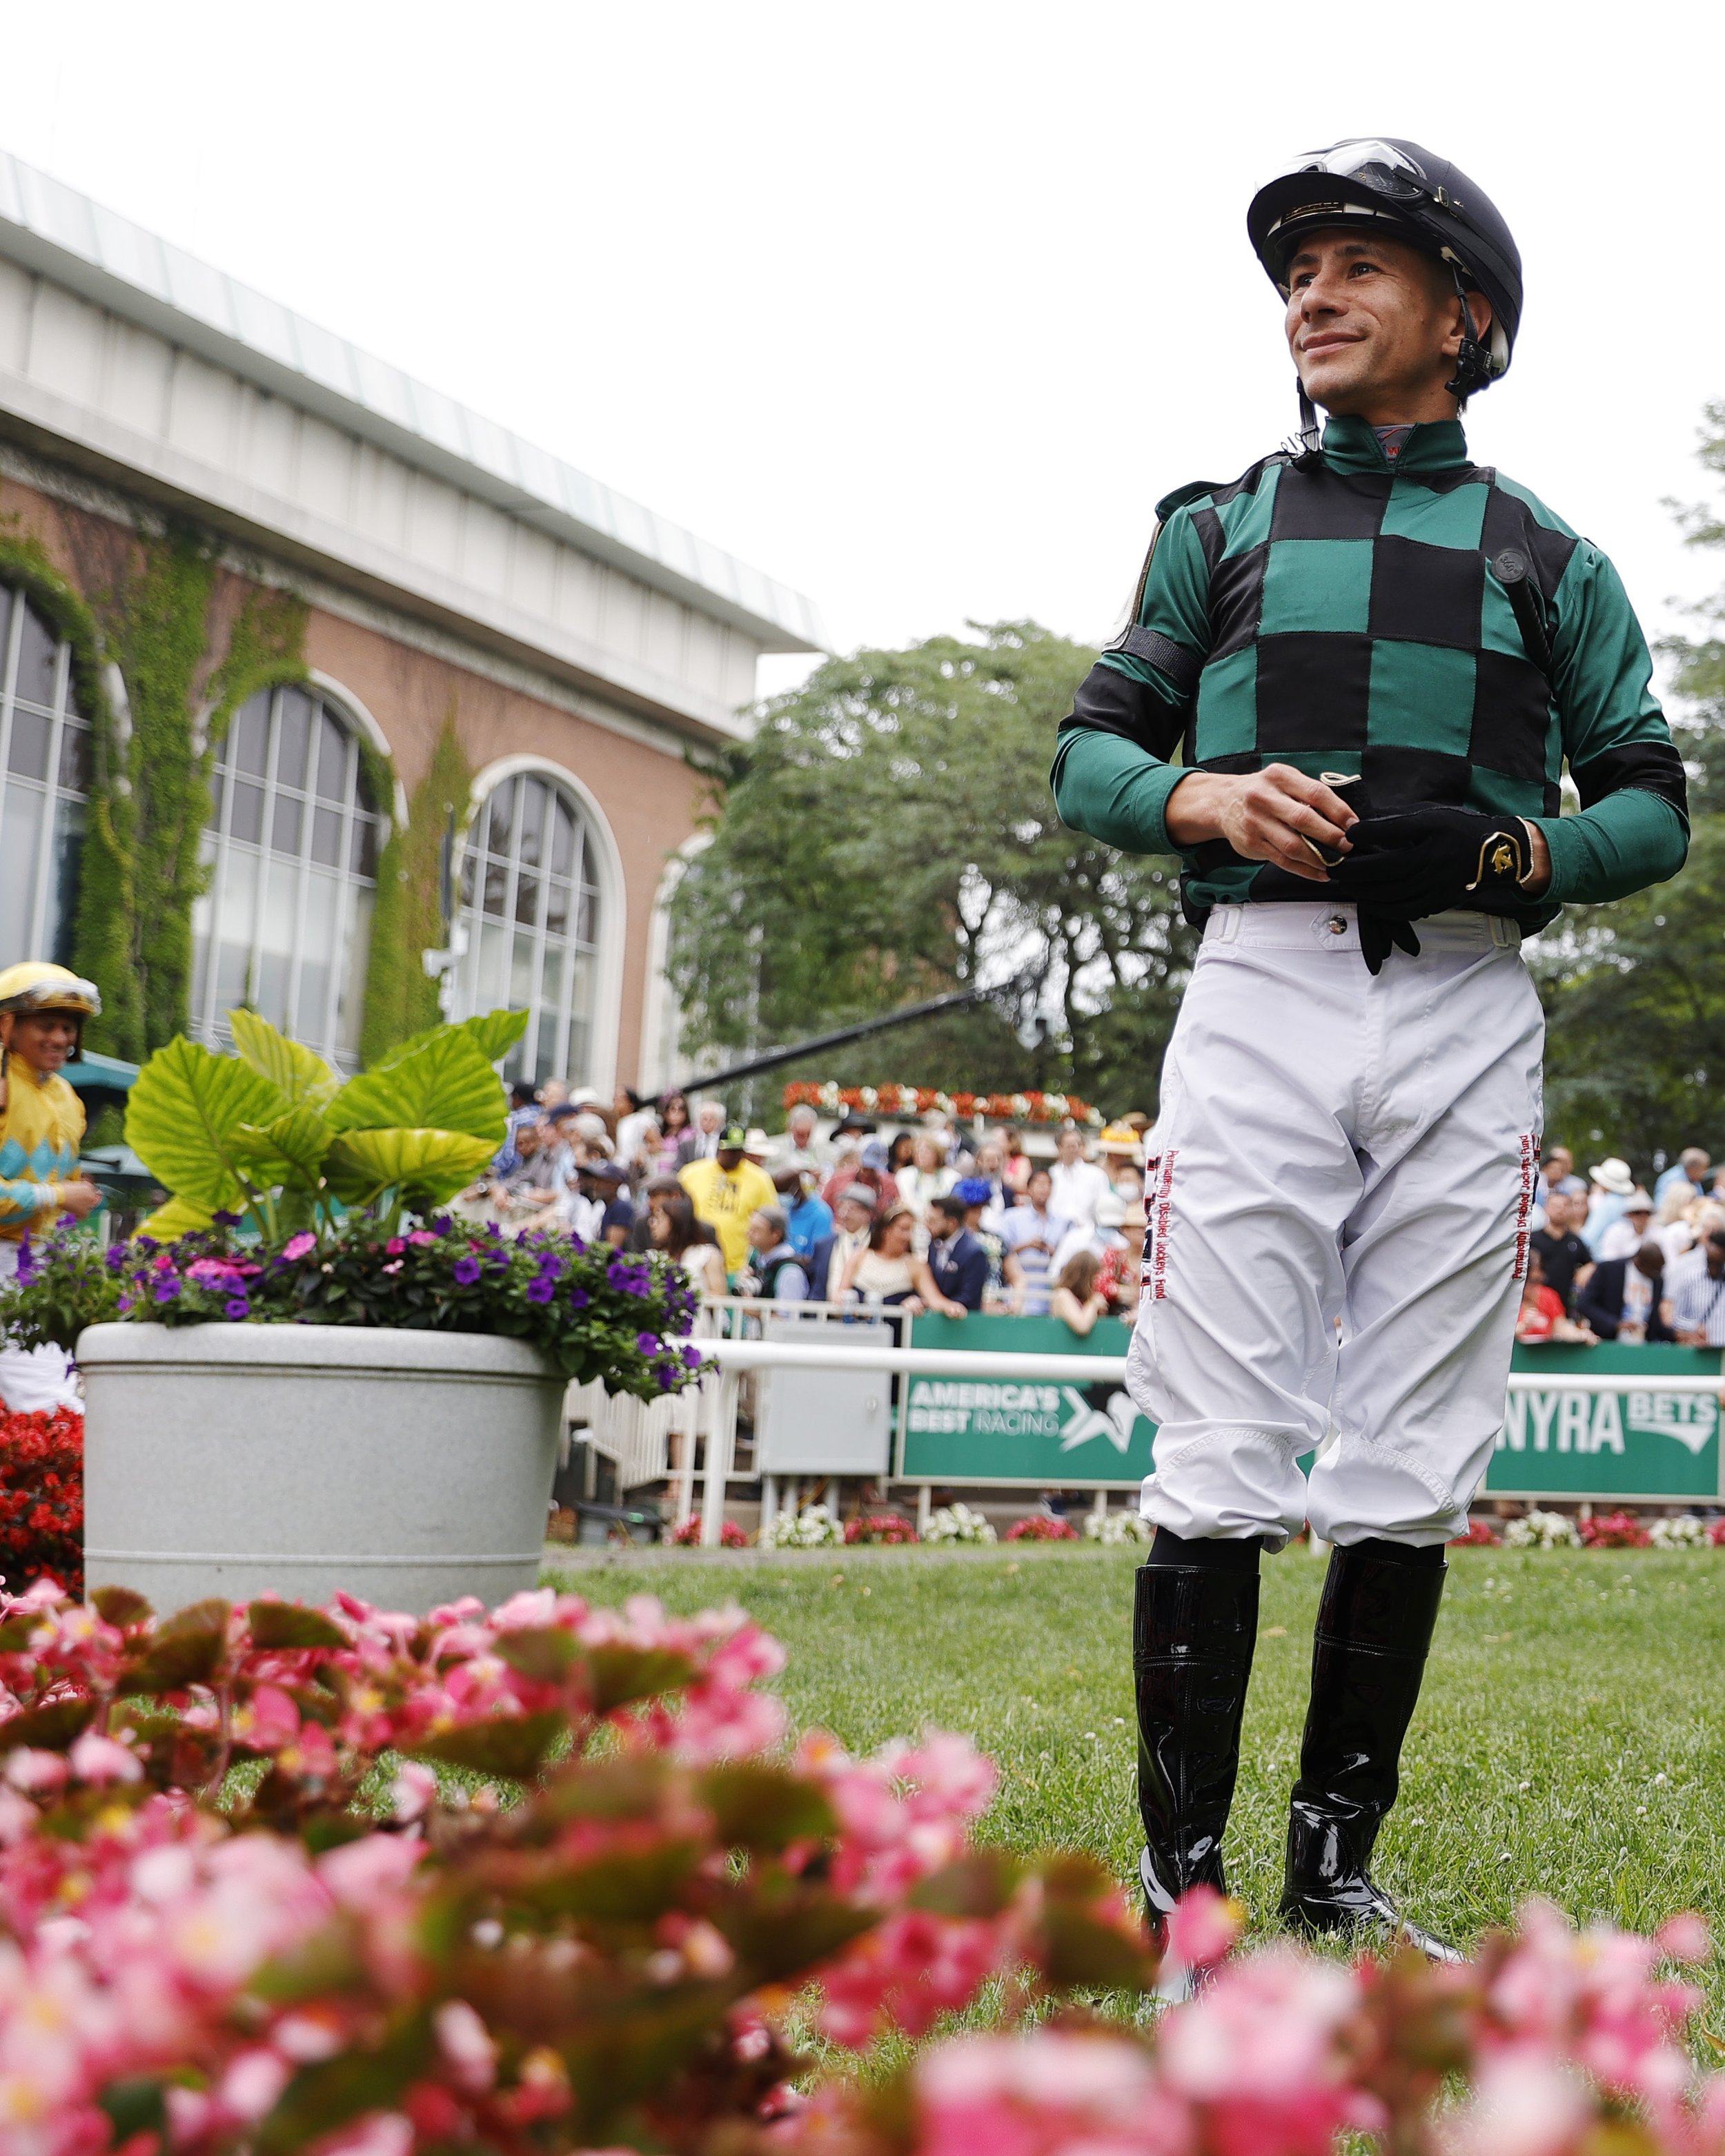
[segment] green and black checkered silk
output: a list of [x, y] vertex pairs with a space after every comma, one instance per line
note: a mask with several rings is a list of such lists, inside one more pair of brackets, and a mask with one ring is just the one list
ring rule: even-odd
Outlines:
[[[1620, 583], [1607, 559], [1513, 481], [1470, 463], [1459, 422], [1415, 426], [1393, 459], [1365, 421], [1332, 419], [1318, 458], [1265, 459], [1230, 485], [1187, 487], [1166, 500], [1133, 626], [1098, 663], [1061, 731], [1054, 778], [1064, 820], [1136, 852], [1173, 851], [1163, 821], [1168, 797], [1190, 768], [1248, 773], [1271, 762], [1363, 777], [1375, 811], [1438, 802], [1527, 817], [1545, 829], [1554, 864], [1550, 894], [1518, 910], [1530, 928], [1554, 917], [1560, 900], [1615, 897], [1676, 872], [1687, 844], [1682, 771], [1651, 687], [1648, 649]], [[1317, 893], [1217, 844], [1184, 857], [1186, 895], [1196, 905]], [[1494, 564], [1507, 548], [1522, 555], [1539, 596], [1549, 645], [1547, 670], [1535, 661]], [[1558, 783], [1566, 763], [1578, 785], [1584, 814], [1562, 819]]]

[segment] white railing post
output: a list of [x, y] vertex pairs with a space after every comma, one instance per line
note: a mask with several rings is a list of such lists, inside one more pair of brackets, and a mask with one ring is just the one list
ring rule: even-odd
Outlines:
[[770, 1471], [763, 1474], [762, 1480], [762, 1493], [759, 1531], [763, 1537], [773, 1526], [777, 1516], [778, 1506], [778, 1476]]
[[726, 1497], [734, 1449], [739, 1378], [735, 1368], [723, 1368], [719, 1383], [711, 1394], [702, 1499], [701, 1547], [721, 1548]]
[[927, 1481], [924, 1481], [918, 1486], [916, 1531], [920, 1539], [926, 1539], [932, 1518], [932, 1486]]

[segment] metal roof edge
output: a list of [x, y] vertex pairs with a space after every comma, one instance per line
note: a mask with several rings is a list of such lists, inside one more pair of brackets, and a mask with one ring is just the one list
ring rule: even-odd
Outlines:
[[829, 648], [819, 613], [811, 600], [506, 429], [0, 149], [0, 255], [517, 518], [737, 629], [768, 652], [819, 652]]

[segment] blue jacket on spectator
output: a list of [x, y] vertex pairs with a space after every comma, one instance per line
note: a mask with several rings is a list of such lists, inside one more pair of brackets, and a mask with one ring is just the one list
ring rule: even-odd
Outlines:
[[945, 1240], [931, 1240], [927, 1260], [935, 1281], [942, 1294], [973, 1312], [980, 1312], [989, 1274], [988, 1255], [980, 1240], [967, 1229], [961, 1229], [957, 1235]]
[[834, 1234], [834, 1222], [831, 1208], [816, 1194], [802, 1199], [795, 1206], [787, 1209], [787, 1238], [793, 1250], [804, 1260], [811, 1259], [819, 1243]]

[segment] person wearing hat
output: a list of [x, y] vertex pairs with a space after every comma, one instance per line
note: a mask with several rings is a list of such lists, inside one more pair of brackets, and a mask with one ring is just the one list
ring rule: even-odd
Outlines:
[[1596, 1260], [1600, 1255], [1600, 1245], [1607, 1230], [1624, 1218], [1628, 1201], [1635, 1187], [1635, 1178], [1626, 1163], [1618, 1157], [1609, 1157], [1589, 1169], [1589, 1206], [1582, 1236]]
[[730, 1122], [721, 1128], [715, 1157], [691, 1162], [680, 1171], [679, 1179], [690, 1198], [697, 1218], [711, 1225], [717, 1235], [727, 1276], [734, 1280], [743, 1272], [748, 1262], [747, 1225], [750, 1216], [762, 1207], [774, 1206], [777, 1196], [773, 1182], [763, 1168], [747, 1157], [747, 1131], [742, 1125]]
[[835, 1222], [832, 1232], [816, 1242], [810, 1256], [809, 1269], [813, 1299], [817, 1301], [838, 1302], [845, 1274], [853, 1258], [866, 1249], [876, 1207], [876, 1193], [868, 1185], [857, 1181], [835, 1191], [831, 1202]]
[[[1471, 456], [1461, 413], [1509, 371], [1523, 308], [1522, 267], [1508, 223], [1472, 177], [1413, 141], [1370, 136], [1304, 152], [1255, 191], [1245, 220], [1252, 254], [1276, 289], [1301, 413], [1298, 438], [1223, 485], [1199, 480], [1168, 494], [1123, 631], [1081, 686], [1055, 751], [1055, 797], [1064, 823], [1135, 855], [1181, 855], [1183, 911], [1204, 939], [1167, 1051], [1147, 1178], [1150, 1235], [1127, 1388], [1158, 1432], [1140, 1504], [1156, 1537], [1137, 1582], [1134, 1628], [1145, 1897], [1158, 1916], [1196, 1883], [1219, 1888], [1257, 1625], [1260, 1563], [1306, 1525], [1332, 1547], [1313, 1640], [1309, 1705], [1285, 1840], [1281, 1916], [1297, 1928], [1402, 1940], [1444, 1960], [1454, 1953], [1405, 1918], [1370, 1872], [1439, 1616], [1447, 1542], [1461, 1534], [1498, 1437], [1530, 1241], [1542, 1108], [1543, 1010], [1521, 947], [1571, 904], [1615, 901], [1676, 875], [1689, 844], [1685, 768], [1654, 695], [1646, 642], [1612, 563], [1528, 490]], [[1209, 256], [1195, 265], [1198, 313], [1217, 300]], [[1566, 766], [1579, 809], [1562, 814]]]
[[819, 1175], [813, 1164], [784, 1163], [773, 1171], [773, 1181], [785, 1212], [787, 1237], [796, 1254], [806, 1261], [811, 1259], [816, 1245], [834, 1232], [833, 1210], [819, 1195]]
[[76, 1171], [86, 1120], [81, 1100], [61, 1073], [65, 1064], [81, 1060], [83, 1023], [101, 1011], [100, 992], [60, 965], [28, 961], [0, 970], [0, 1281], [17, 1274], [22, 1247], [33, 1231], [48, 1226], [62, 1213], [85, 1219], [103, 1202], [97, 1186]]
[[[83, 1023], [101, 1011], [95, 985], [54, 964], [31, 961], [0, 970], [0, 1284], [17, 1276], [28, 1239], [66, 1214], [83, 1220], [103, 1202], [98, 1186], [77, 1173], [86, 1118], [80, 1096], [61, 1073], [66, 1064], [81, 1058]], [[80, 1404], [70, 1386], [64, 1348], [46, 1345], [28, 1350], [0, 1345], [0, 1403], [15, 1412]]]
[[1599, 1263], [1633, 1257], [1647, 1238], [1652, 1222], [1654, 1209], [1651, 1194], [1640, 1186], [1634, 1186], [1624, 1201], [1621, 1215], [1601, 1233], [1595, 1245]]
[[626, 1170], [614, 1161], [593, 1155], [582, 1159], [575, 1165], [575, 1196], [569, 1212], [573, 1231], [587, 1244], [603, 1242], [619, 1250], [628, 1245], [634, 1224], [635, 1211], [628, 1194]]

